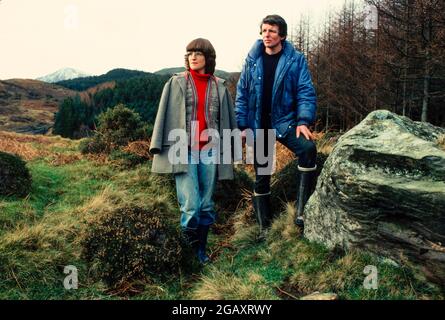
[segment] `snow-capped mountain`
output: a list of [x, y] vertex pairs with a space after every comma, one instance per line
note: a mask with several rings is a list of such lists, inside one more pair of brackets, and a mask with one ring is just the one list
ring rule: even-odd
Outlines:
[[81, 77], [86, 77], [91, 75], [78, 70], [76, 70], [72, 68], [64, 68], [45, 76], [37, 78], [36, 80], [38, 80], [50, 83], [54, 83], [60, 81], [73, 79]]

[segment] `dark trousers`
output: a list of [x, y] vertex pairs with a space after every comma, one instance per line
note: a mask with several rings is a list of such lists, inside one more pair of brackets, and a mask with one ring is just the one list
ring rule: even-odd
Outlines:
[[[296, 128], [292, 127], [284, 138], [277, 138], [278, 141], [292, 151], [298, 158], [298, 166], [306, 168], [313, 168], [316, 164], [316, 158], [317, 152], [315, 142], [306, 139], [301, 133], [299, 138], [296, 137]], [[273, 162], [273, 150], [269, 150], [267, 140], [268, 142], [268, 134], [265, 133], [263, 138], [260, 134], [255, 140], [254, 149], [254, 164], [256, 176], [254, 192], [258, 194], [265, 194], [270, 192], [270, 188], [271, 174], [270, 170], [265, 170], [265, 168], [271, 168], [271, 163], [261, 161], [257, 161], [257, 149], [260, 144], [264, 152], [264, 156], [269, 155], [268, 159]], [[265, 131], [268, 132], [266, 128]]]

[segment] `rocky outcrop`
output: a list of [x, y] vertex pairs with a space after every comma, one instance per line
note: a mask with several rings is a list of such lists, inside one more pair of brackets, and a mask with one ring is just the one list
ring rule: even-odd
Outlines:
[[445, 285], [445, 149], [443, 145], [445, 130], [426, 123], [415, 122], [387, 111], [381, 110], [371, 113], [358, 125], [341, 137], [325, 163], [317, 184], [316, 191], [308, 202], [305, 212], [305, 237], [311, 240], [323, 243], [329, 247], [362, 248], [399, 261], [420, 267], [428, 278], [442, 285]]

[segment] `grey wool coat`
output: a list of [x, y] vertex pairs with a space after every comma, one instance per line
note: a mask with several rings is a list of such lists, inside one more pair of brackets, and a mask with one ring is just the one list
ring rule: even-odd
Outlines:
[[[162, 93], [151, 139], [151, 143], [149, 152], [154, 155], [151, 172], [156, 173], [180, 173], [187, 172], [188, 168], [188, 164], [171, 164], [168, 158], [168, 153], [171, 146], [177, 142], [168, 140], [168, 133], [174, 129], [181, 129], [186, 130], [186, 93], [187, 87], [185, 73], [181, 73], [173, 75], [165, 85]], [[232, 100], [228, 90], [225, 85], [225, 80], [216, 77], [220, 105], [219, 122], [220, 146], [222, 145], [223, 129], [237, 129], [237, 125]], [[218, 164], [218, 180], [224, 180], [233, 179], [233, 162], [229, 164]], [[220, 150], [220, 158], [223, 159], [223, 148], [221, 146]]]

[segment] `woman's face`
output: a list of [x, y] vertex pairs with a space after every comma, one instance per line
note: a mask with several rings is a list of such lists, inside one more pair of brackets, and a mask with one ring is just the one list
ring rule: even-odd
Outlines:
[[190, 68], [191, 69], [199, 73], [205, 74], [205, 57], [203, 53], [199, 51], [191, 51], [189, 52], [188, 53], [188, 60]]

